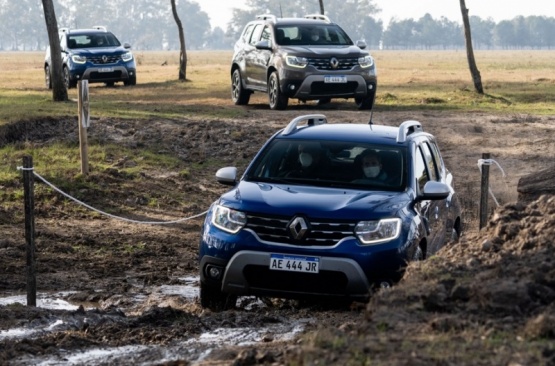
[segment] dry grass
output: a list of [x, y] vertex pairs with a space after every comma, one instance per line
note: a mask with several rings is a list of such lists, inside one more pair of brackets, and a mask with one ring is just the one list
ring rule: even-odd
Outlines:
[[[461, 51], [375, 51], [379, 77], [377, 108], [388, 109], [481, 110], [493, 112], [552, 114], [555, 100], [555, 79], [552, 73], [552, 61], [555, 57], [555, 51], [481, 51], [476, 53], [476, 58], [486, 93], [482, 95], [475, 94], [468, 68], [465, 53]], [[188, 51], [187, 82], [178, 82], [178, 52], [151, 52], [137, 51], [136, 55], [138, 66], [138, 86], [125, 89], [120, 83], [114, 88], [106, 88], [101, 84], [91, 84], [91, 111], [93, 115], [135, 118], [194, 116], [198, 118], [240, 118], [246, 113], [245, 108], [233, 106], [229, 93], [229, 66], [232, 55], [231, 51]], [[2, 72], [0, 83], [0, 123], [35, 117], [69, 115], [75, 114], [76, 89], [69, 90], [70, 103], [51, 103], [51, 92], [44, 87], [43, 52], [0, 52], [0, 68]], [[255, 93], [250, 103], [266, 105], [266, 95]], [[350, 107], [353, 101], [345, 101]]]

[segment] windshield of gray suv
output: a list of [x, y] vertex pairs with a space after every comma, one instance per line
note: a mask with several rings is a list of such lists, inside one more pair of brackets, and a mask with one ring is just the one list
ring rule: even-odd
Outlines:
[[357, 189], [401, 191], [405, 189], [407, 172], [406, 155], [405, 148], [401, 147], [376, 145], [357, 142], [275, 139], [259, 155], [245, 175], [245, 180], [253, 182], [278, 183], [309, 185]]
[[276, 26], [276, 42], [280, 45], [337, 45], [344, 46], [353, 45], [352, 41], [344, 31], [339, 26], [331, 24], [313, 24], [309, 25], [280, 25]]
[[81, 48], [111, 47], [115, 47], [120, 46], [120, 42], [118, 40], [113, 34], [109, 33], [101, 33], [97, 34], [87, 34], [69, 35], [67, 42], [68, 48], [72, 49]]

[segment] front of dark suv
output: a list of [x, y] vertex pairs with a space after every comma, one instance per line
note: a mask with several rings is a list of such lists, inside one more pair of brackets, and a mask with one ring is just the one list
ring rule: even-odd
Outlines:
[[236, 105], [247, 104], [251, 93], [256, 92], [268, 92], [270, 109], [286, 109], [290, 97], [301, 101], [314, 100], [321, 102], [328, 102], [333, 98], [354, 98], [359, 109], [372, 109], [375, 97], [377, 85], [377, 73], [374, 59], [366, 49], [366, 44], [362, 41], [354, 43], [340, 26], [327, 20], [320, 20], [301, 18], [282, 18], [269, 17], [248, 23], [235, 47], [231, 70], [232, 80], [232, 99]]

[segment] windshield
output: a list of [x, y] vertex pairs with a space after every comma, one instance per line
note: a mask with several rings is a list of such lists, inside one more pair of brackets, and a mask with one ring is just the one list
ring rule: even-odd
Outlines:
[[260, 154], [245, 175], [246, 180], [254, 182], [281, 183], [338, 187], [358, 189], [404, 190], [406, 185], [406, 161], [404, 148], [350, 142], [302, 140], [284, 140], [276, 139]]
[[92, 34], [70, 35], [68, 38], [68, 48], [72, 49], [81, 48], [111, 47], [115, 47], [120, 46], [120, 43], [114, 35], [110, 33], [100, 33], [98, 34]]
[[338, 26], [333, 24], [317, 24], [315, 25], [282, 25], [276, 27], [276, 40], [277, 44], [282, 45], [353, 45], [353, 43], [346, 33]]

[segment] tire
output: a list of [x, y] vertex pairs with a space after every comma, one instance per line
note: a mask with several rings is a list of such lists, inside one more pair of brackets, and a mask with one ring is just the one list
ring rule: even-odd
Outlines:
[[50, 68], [47, 64], [45, 67], [45, 84], [48, 89], [52, 89], [52, 85]]
[[418, 245], [413, 255], [413, 261], [420, 261], [424, 260], [424, 253], [420, 245]]
[[106, 82], [105, 85], [107, 87], [113, 87], [115, 83], [113, 82]]
[[124, 81], [124, 85], [127, 86], [132, 86], [136, 85], [136, 76], [132, 76], [130, 77], [129, 78], [129, 79]]
[[280, 87], [279, 80], [279, 76], [278, 78], [277, 72], [273, 71], [269, 78], [268, 85], [268, 91], [269, 103], [270, 109], [275, 110], [283, 110], [287, 108], [288, 102], [288, 98], [282, 94]]
[[249, 101], [251, 93], [243, 88], [242, 80], [240, 70], [236, 68], [232, 75], [231, 92], [231, 96], [232, 100], [235, 105], [247, 105]]
[[220, 311], [232, 309], [236, 306], [237, 296], [225, 294], [221, 292], [219, 288], [210, 286], [202, 282], [200, 284], [200, 303], [203, 308], [207, 308], [213, 311]]
[[63, 78], [67, 89], [73, 88], [76, 87], [77, 83], [77, 82], [72, 80], [71, 77], [69, 70], [66, 65], [63, 68]]
[[375, 98], [375, 92], [372, 92], [370, 95], [364, 98], [355, 98], [355, 102], [359, 110], [371, 110], [373, 107], [374, 102]]
[[453, 226], [450, 237], [450, 242], [453, 243], [457, 243], [459, 240], [460, 236], [458, 230], [454, 227]]

